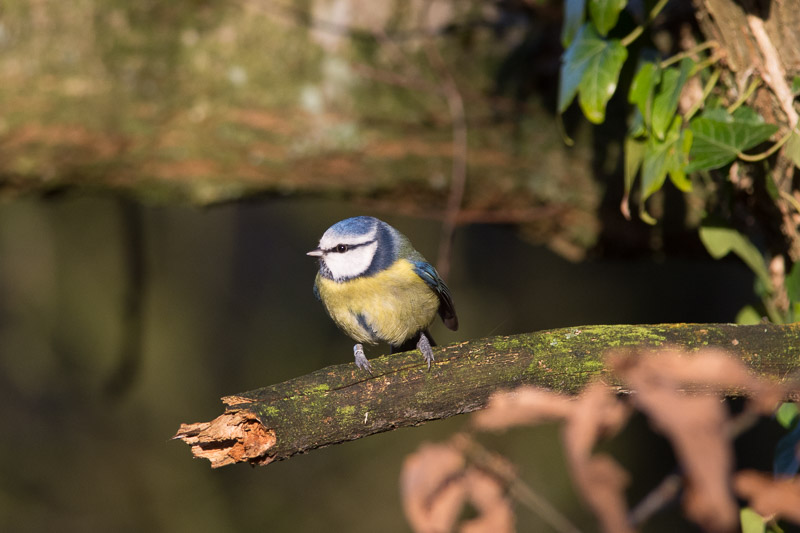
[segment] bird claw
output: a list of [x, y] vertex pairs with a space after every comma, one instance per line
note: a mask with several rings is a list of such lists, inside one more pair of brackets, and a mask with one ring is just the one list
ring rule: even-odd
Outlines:
[[431, 364], [434, 360], [434, 356], [432, 350], [430, 342], [424, 333], [421, 333], [417, 345], [417, 347], [423, 355], [429, 369], [431, 368]]
[[353, 349], [354, 351], [355, 363], [358, 368], [366, 371], [372, 374], [372, 368], [370, 363], [367, 359], [364, 352], [362, 344], [356, 344]]

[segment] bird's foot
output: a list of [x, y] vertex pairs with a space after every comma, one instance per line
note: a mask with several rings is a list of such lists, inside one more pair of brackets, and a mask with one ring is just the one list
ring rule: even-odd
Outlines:
[[353, 349], [354, 351], [355, 365], [360, 369], [365, 370], [371, 374], [372, 374], [372, 368], [370, 363], [367, 359], [364, 352], [362, 344], [356, 344]]
[[424, 333], [421, 333], [417, 345], [417, 347], [420, 351], [424, 357], [427, 364], [429, 370], [434, 359], [434, 355], [433, 354], [431, 345], [429, 340]]

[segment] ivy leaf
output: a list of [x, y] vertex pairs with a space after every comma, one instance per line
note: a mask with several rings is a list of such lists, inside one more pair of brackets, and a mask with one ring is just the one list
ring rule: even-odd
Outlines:
[[793, 132], [790, 137], [785, 146], [784, 150], [787, 157], [789, 157], [796, 167], [800, 168], [800, 137], [797, 132]]
[[787, 291], [787, 295], [790, 301], [794, 303], [800, 303], [800, 262], [795, 262], [792, 267], [789, 274], [785, 280], [785, 286]]
[[764, 533], [766, 530], [766, 520], [748, 506], [740, 510], [740, 521], [742, 533]]
[[601, 123], [605, 117], [605, 105], [616, 89], [619, 73], [627, 55], [627, 49], [616, 40], [607, 41], [599, 37], [589, 25], [584, 24], [579, 30], [574, 40], [563, 56], [559, 84], [558, 111], [563, 113], [580, 89], [579, 102], [586, 117], [594, 123]]
[[620, 14], [627, 4], [627, 0], [590, 0], [589, 5], [589, 11], [595, 27], [602, 36], [606, 36], [611, 29], [616, 25]]
[[558, 104], [557, 106], [559, 113], [563, 113], [572, 101], [577, 93], [579, 85], [588, 64], [594, 55], [601, 52], [605, 45], [602, 41], [598, 42], [596, 36], [589, 26], [582, 25], [578, 30], [573, 40], [562, 56], [562, 61], [559, 78]]
[[[691, 130], [685, 129], [681, 131], [681, 136], [675, 147], [675, 151], [671, 156], [669, 162], [668, 170], [671, 182], [680, 190], [685, 193], [691, 191], [691, 182], [687, 176], [686, 170], [689, 160], [689, 155], [693, 139], [693, 135]], [[676, 117], [676, 120], [681, 121], [680, 117]]]
[[641, 63], [638, 70], [633, 79], [629, 93], [628, 98], [629, 103], [636, 105], [648, 129], [651, 124], [651, 109], [654, 90], [661, 78], [661, 70], [657, 63], [650, 61], [646, 61]]
[[796, 403], [792, 402], [783, 402], [775, 413], [776, 419], [781, 426], [786, 429], [790, 429], [798, 416], [800, 416], [800, 412]]
[[644, 154], [645, 142], [631, 137], [626, 137], [624, 147], [624, 194], [620, 205], [620, 209], [624, 217], [628, 220], [631, 218], [630, 213], [629, 199], [634, 180], [641, 166]]
[[700, 238], [710, 255], [715, 259], [720, 259], [733, 251], [757, 276], [760, 281], [771, 293], [774, 289], [768, 271], [763, 258], [757, 248], [745, 237], [734, 229], [719, 226], [703, 225], [700, 229]]
[[691, 59], [685, 58], [680, 62], [679, 69], [674, 68], [668, 68], [663, 71], [658, 92], [653, 100], [652, 113], [652, 130], [656, 137], [663, 140], [667, 130], [672, 123], [672, 120], [676, 112], [681, 91], [694, 64]]
[[562, 26], [561, 41], [564, 48], [568, 48], [585, 20], [585, 0], [565, 0], [564, 5], [564, 18]]
[[681, 130], [681, 117], [675, 117], [663, 141], [651, 136], [646, 143], [642, 167], [642, 202], [662, 187], [668, 173], [676, 186], [685, 192], [691, 189], [691, 185], [687, 178], [684, 170], [688, 162], [688, 155], [692, 140], [691, 133], [687, 130]]
[[604, 49], [587, 67], [579, 87], [579, 103], [584, 114], [588, 120], [596, 124], [602, 123], [605, 119], [606, 104], [614, 93], [617, 87], [618, 80], [621, 69], [627, 56], [627, 49], [617, 40], [610, 40]]
[[691, 161], [687, 171], [707, 170], [719, 168], [733, 161], [739, 153], [765, 141], [779, 128], [774, 125], [764, 123], [763, 119], [751, 108], [742, 105], [732, 116], [726, 110], [719, 108], [710, 109], [691, 121], [690, 128], [694, 135], [694, 141], [690, 154]]
[[792, 94], [796, 95], [800, 94], [800, 76], [794, 76], [792, 80], [791, 90]]
[[735, 320], [735, 324], [746, 325], [754, 325], [762, 323], [762, 318], [760, 314], [753, 306], [747, 305], [740, 310], [737, 314]]

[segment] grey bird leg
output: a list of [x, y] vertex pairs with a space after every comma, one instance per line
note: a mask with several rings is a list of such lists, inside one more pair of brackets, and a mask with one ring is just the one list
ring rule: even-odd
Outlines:
[[434, 356], [432, 350], [430, 342], [423, 331], [422, 333], [421, 331], [419, 339], [417, 343], [417, 347], [420, 351], [424, 357], [427, 364], [429, 370], [434, 359]]
[[353, 349], [354, 351], [355, 363], [358, 368], [366, 371], [372, 374], [372, 370], [371, 365], [367, 359], [364, 352], [362, 344], [356, 344]]

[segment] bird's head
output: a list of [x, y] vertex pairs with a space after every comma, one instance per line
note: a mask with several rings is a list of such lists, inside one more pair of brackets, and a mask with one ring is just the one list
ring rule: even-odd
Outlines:
[[336, 281], [344, 281], [377, 272], [386, 268], [396, 259], [395, 239], [390, 226], [376, 218], [367, 216], [359, 216], [340, 221], [329, 228], [320, 239], [318, 247], [306, 254], [319, 258], [321, 275]]

